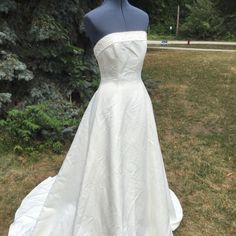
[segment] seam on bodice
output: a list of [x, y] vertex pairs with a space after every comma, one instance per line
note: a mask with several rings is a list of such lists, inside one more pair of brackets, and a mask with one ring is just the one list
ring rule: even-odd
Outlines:
[[137, 40], [147, 40], [147, 32], [145, 31], [141, 31], [132, 31], [114, 32], [106, 35], [100, 39], [98, 41], [95, 45], [93, 49], [95, 57], [96, 57], [106, 48], [112, 44], [117, 42]]

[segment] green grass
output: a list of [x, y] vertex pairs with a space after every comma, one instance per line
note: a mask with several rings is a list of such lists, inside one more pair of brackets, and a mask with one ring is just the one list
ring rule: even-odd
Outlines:
[[148, 40], [176, 40], [176, 39], [175, 35], [164, 35], [156, 34], [152, 33], [151, 35], [150, 32], [147, 36]]
[[[174, 236], [232, 236], [236, 231], [235, 218], [236, 214], [235, 165], [235, 116], [235, 104], [236, 54], [205, 52], [175, 51], [164, 51], [160, 50], [148, 52], [145, 59], [143, 71], [143, 78], [150, 78], [152, 87], [150, 94], [153, 104], [164, 161], [170, 188], [174, 191], [180, 200], [184, 211], [184, 217], [178, 229], [174, 232]], [[65, 147], [65, 152], [61, 155], [49, 154], [42, 154], [39, 162], [31, 163], [23, 156], [16, 156], [12, 154], [0, 155], [0, 218], [1, 236], [6, 236], [9, 225], [13, 218], [15, 211], [26, 194], [46, 177], [55, 175], [58, 171], [69, 147]]]
[[173, 51], [151, 51], [147, 53], [143, 71], [144, 77], [152, 78], [152, 80], [158, 82], [159, 87], [152, 89], [151, 93], [161, 145], [170, 187], [177, 195], [181, 201], [184, 213], [184, 217], [179, 228], [174, 232], [174, 236], [213, 236], [218, 235], [231, 236], [236, 232], [236, 191], [234, 185], [236, 181], [235, 174], [235, 144], [236, 138], [235, 133], [236, 75], [236, 54], [205, 52]]

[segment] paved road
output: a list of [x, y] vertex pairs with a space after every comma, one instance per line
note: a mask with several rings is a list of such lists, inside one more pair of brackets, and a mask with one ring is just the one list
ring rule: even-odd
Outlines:
[[207, 49], [203, 48], [205, 49], [197, 48], [189, 48], [173, 47], [162, 46], [160, 47], [153, 47], [148, 45], [148, 49], [155, 50], [159, 49], [162, 50], [179, 50], [194, 51], [207, 51], [211, 52], [209, 51], [214, 52], [231, 52], [236, 53], [236, 50], [222, 49]]
[[[179, 50], [196, 51], [223, 52], [236, 52], [236, 50], [224, 49], [213, 49], [199, 48], [195, 48], [187, 47], [189, 48], [179, 47], [175, 47], [161, 46], [161, 41], [155, 40], [149, 40], [147, 41], [148, 45], [148, 49], [155, 50], [163, 49], [164, 50]], [[232, 42], [214, 41], [190, 41], [190, 45], [193, 44], [197, 45], [195, 44], [202, 45], [200, 44], [219, 45], [235, 45], [236, 47], [236, 42]], [[173, 44], [184, 45], [182, 46], [187, 45], [187, 41], [168, 40], [168, 44]]]
[[[219, 45], [236, 45], [236, 42], [232, 42], [220, 41], [190, 41], [190, 45], [193, 44], [202, 44]], [[185, 44], [186, 46], [187, 42], [186, 40], [185, 40], [168, 40], [168, 44]], [[148, 40], [148, 44], [153, 45], [151, 44], [159, 45], [160, 47], [161, 40]]]

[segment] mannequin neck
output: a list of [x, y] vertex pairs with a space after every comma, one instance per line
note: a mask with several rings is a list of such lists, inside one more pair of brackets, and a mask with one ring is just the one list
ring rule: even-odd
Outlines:
[[116, 7], [121, 7], [129, 5], [129, 4], [128, 0], [104, 0], [102, 4], [107, 5], [113, 6]]

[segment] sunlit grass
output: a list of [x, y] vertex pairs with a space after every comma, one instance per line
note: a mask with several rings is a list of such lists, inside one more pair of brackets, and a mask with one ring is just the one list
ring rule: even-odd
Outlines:
[[170, 186], [175, 192], [181, 201], [184, 212], [184, 217], [180, 227], [174, 232], [174, 236], [198, 236], [233, 235], [236, 231], [236, 192], [235, 185], [236, 181], [235, 174], [235, 144], [236, 138], [235, 134], [236, 74], [236, 54], [204, 52], [159, 51], [147, 53], [144, 67], [143, 76], [158, 82], [158, 87], [152, 90], [151, 97], [153, 102], [160, 141]]

